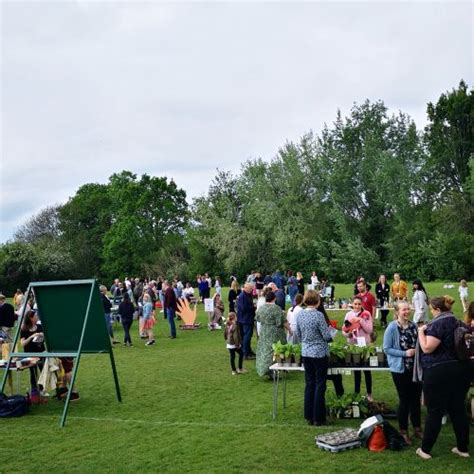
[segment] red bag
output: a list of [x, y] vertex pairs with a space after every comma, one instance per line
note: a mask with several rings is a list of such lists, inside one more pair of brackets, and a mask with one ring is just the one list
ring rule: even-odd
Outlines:
[[368, 449], [373, 452], [382, 452], [388, 446], [386, 438], [383, 429], [379, 424], [374, 429], [368, 441]]

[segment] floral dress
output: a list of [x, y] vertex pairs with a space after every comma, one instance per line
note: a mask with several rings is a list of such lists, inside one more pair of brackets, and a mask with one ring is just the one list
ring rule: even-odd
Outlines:
[[277, 304], [264, 304], [257, 312], [256, 317], [256, 321], [260, 323], [260, 332], [257, 345], [256, 362], [257, 375], [263, 376], [269, 373], [269, 368], [273, 361], [273, 351], [272, 347], [273, 343], [280, 341], [284, 344], [286, 343], [286, 334], [283, 325], [286, 320], [286, 315]]

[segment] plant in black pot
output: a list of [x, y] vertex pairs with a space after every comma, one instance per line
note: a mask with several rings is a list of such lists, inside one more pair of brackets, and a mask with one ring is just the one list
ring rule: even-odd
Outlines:
[[301, 358], [302, 349], [301, 344], [294, 344], [293, 347], [293, 353], [295, 360], [295, 364], [296, 362], [297, 366], [302, 366], [302, 356]]
[[364, 353], [364, 348], [356, 345], [350, 345], [350, 350], [352, 358], [352, 362], [353, 366], [357, 366], [355, 367], [361, 366], [362, 357], [363, 351]]
[[344, 365], [346, 353], [345, 344], [340, 342], [334, 342], [329, 344], [330, 355], [329, 360], [329, 365], [332, 367], [338, 367]]
[[381, 348], [379, 347], [377, 347], [377, 351], [376, 353], [378, 361], [380, 367], [384, 367], [385, 365], [385, 354]]
[[376, 347], [372, 344], [363, 348], [362, 359], [363, 364], [370, 366], [370, 357], [376, 356]]

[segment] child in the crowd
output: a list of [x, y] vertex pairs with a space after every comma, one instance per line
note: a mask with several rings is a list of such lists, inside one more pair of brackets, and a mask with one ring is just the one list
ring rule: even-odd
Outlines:
[[467, 312], [468, 310], [468, 288], [467, 281], [463, 279], [463, 280], [460, 281], [460, 285], [458, 289], [460, 297], [461, 302], [463, 307], [463, 312]]
[[214, 286], [215, 290], [215, 294], [217, 294], [221, 295], [222, 288], [220, 278], [216, 276], [215, 280], [215, 284]]
[[[342, 329], [342, 335], [347, 338], [349, 344], [358, 344], [358, 338], [363, 338], [368, 346], [371, 342], [371, 335], [373, 332], [373, 322], [371, 314], [362, 307], [362, 302], [361, 297], [357, 296], [353, 298], [352, 307], [353, 309], [346, 314]], [[373, 401], [372, 394], [372, 373], [368, 370], [364, 372], [367, 391], [367, 398], [369, 401]], [[354, 371], [355, 386], [354, 393], [360, 393], [361, 383], [361, 371]]]
[[155, 322], [153, 307], [151, 300], [148, 294], [145, 294], [143, 300], [143, 329], [146, 333], [148, 337], [148, 340], [145, 345], [150, 346], [155, 344], [155, 340], [154, 336], [153, 329]]
[[[243, 354], [241, 346], [241, 338], [239, 329], [237, 323], [236, 317], [236, 313], [230, 312], [226, 323], [224, 333], [224, 337], [226, 341], [226, 346], [229, 351], [230, 356], [230, 360], [232, 375], [247, 373], [247, 370], [243, 368]], [[238, 365], [238, 369], [236, 368], [235, 361], [235, 356], [236, 352], [239, 356]]]
[[214, 309], [211, 320], [209, 324], [209, 329], [212, 330], [217, 329], [221, 329], [221, 323], [223, 322], [224, 312], [225, 311], [224, 304], [219, 293], [216, 293], [214, 297]]

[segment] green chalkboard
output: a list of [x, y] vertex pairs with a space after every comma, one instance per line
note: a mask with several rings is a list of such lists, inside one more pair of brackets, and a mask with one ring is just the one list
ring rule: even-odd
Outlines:
[[81, 352], [88, 353], [109, 352], [110, 346], [110, 340], [108, 335], [104, 317], [104, 313], [98, 286], [96, 280], [79, 280], [70, 281], [31, 283], [30, 286], [34, 291], [40, 319], [44, 330], [45, 342], [48, 352], [61, 352], [78, 351], [79, 344], [87, 310], [90, 300], [90, 305]]
[[[59, 426], [64, 426], [66, 419], [70, 400], [79, 365], [81, 354], [88, 353], [109, 353], [112, 371], [118, 400], [121, 401], [120, 388], [111, 344], [107, 328], [97, 280], [90, 280], [74, 280], [30, 283], [27, 292], [27, 298], [34, 293], [45, 339], [46, 351], [39, 353], [28, 353], [29, 356], [44, 358], [51, 357], [74, 357], [74, 365], [62, 417]], [[20, 329], [24, 315], [22, 313], [13, 343], [13, 347], [17, 347], [19, 341]], [[7, 366], [8, 368], [13, 357], [23, 357], [26, 353], [18, 352], [10, 352]], [[3, 391], [9, 371], [5, 370], [0, 390]]]

